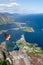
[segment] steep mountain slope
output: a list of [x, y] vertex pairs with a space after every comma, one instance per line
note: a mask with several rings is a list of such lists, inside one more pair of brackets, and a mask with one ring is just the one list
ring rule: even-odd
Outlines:
[[9, 15], [4, 14], [0, 14], [0, 25], [6, 24], [10, 24], [14, 22], [13, 21]]

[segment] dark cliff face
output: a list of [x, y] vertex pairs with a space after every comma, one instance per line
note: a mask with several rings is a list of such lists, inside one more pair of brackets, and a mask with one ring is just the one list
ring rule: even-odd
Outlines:
[[0, 14], [0, 25], [6, 24], [13, 23], [13, 22], [12, 18], [8, 15], [4, 14]]

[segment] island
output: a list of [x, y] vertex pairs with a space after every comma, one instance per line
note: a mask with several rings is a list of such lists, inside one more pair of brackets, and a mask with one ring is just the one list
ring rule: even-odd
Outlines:
[[21, 27], [21, 25], [26, 25], [26, 23], [18, 22], [14, 22], [17, 26]]
[[26, 26], [22, 27], [23, 31], [28, 32], [34, 32], [34, 29], [31, 27], [24, 27]]
[[4, 33], [2, 32], [7, 32], [9, 30], [13, 30], [18, 31], [20, 29], [18, 28], [13, 28], [5, 30], [0, 30], [0, 34]]

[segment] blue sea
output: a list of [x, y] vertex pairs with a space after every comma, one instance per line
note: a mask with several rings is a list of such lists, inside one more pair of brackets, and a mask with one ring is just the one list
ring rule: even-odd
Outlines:
[[[11, 39], [15, 41], [15, 42], [20, 39], [22, 34], [24, 34], [25, 38], [26, 41], [33, 44], [37, 43], [39, 47], [41, 47], [43, 50], [43, 14], [28, 14], [30, 15], [25, 15], [14, 19], [15, 22], [27, 23], [26, 24], [22, 24], [21, 26], [25, 26], [32, 27], [33, 28], [35, 32], [25, 32], [22, 30], [21, 29], [17, 31], [15, 30], [11, 30], [12, 27], [13, 28], [20, 27], [14, 24], [12, 24], [4, 25], [0, 26], [0, 30], [5, 30], [9, 29], [11, 29], [6, 32], [6, 33], [10, 33], [11, 35]], [[5, 36], [4, 38], [5, 32], [4, 31], [1, 35], [0, 33], [0, 43], [4, 41], [5, 41]]]

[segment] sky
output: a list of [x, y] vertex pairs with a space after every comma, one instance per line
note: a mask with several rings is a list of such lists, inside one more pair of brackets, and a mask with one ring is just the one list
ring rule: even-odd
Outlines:
[[43, 0], [0, 0], [0, 12], [4, 12], [13, 13], [17, 13], [26, 14], [39, 13], [43, 13]]

